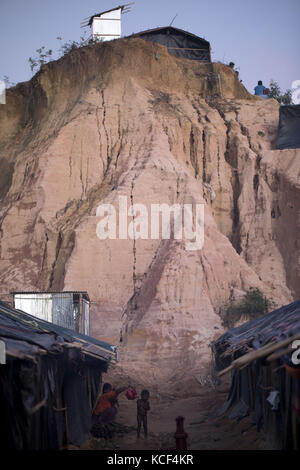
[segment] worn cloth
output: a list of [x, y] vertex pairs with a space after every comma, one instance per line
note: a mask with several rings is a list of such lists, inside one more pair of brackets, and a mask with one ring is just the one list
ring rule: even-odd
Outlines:
[[111, 391], [104, 393], [100, 396], [94, 412], [95, 415], [99, 415], [99, 414], [104, 412], [107, 409], [113, 407], [112, 403], [117, 400], [117, 395], [115, 391]]
[[102, 424], [106, 424], [111, 422], [114, 421], [115, 418], [117, 413], [117, 409], [113, 406], [109, 407], [111, 408], [106, 408], [105, 410], [97, 415], [94, 414], [92, 420], [92, 424], [95, 425]]

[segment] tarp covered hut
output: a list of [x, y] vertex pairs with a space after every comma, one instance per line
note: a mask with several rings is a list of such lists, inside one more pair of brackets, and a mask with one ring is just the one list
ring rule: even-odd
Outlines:
[[116, 348], [109, 344], [37, 318], [0, 302], [0, 343], [5, 345], [6, 363], [0, 365], [0, 447], [7, 449], [30, 450], [48, 449], [52, 450], [64, 448], [69, 444], [79, 445], [85, 440], [91, 427], [91, 415], [102, 383], [102, 373], [107, 371], [110, 364], [116, 360]]
[[212, 344], [212, 348], [217, 368], [221, 375], [232, 372], [231, 387], [227, 400], [219, 410], [219, 414], [228, 412], [230, 418], [239, 420], [252, 413], [258, 429], [264, 433], [269, 446], [282, 449], [300, 449], [300, 366], [293, 362], [293, 358], [300, 357], [300, 300], [290, 304], [228, 331]]
[[140, 38], [150, 42], [160, 44], [167, 47], [169, 53], [177, 57], [186, 59], [195, 60], [206, 62], [211, 62], [211, 52], [210, 43], [204, 39], [191, 33], [185, 31], [171, 26], [161, 27], [140, 32], [127, 37], [130, 38]]

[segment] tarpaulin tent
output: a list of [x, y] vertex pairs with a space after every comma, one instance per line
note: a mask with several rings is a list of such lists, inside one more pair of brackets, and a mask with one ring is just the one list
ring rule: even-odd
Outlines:
[[279, 116], [279, 123], [277, 137], [276, 145], [276, 149], [291, 149], [300, 148], [300, 105], [289, 105], [285, 106], [281, 106]]
[[117, 359], [115, 347], [107, 343], [37, 318], [14, 308], [0, 301], [0, 340], [5, 344], [6, 364], [0, 364], [0, 448], [24, 450], [60, 449], [71, 443], [77, 445], [84, 441], [90, 431], [92, 411], [99, 392], [103, 373], [107, 371], [109, 364]]
[[130, 36], [127, 38], [136, 38], [138, 37], [147, 41], [163, 45], [167, 47], [169, 53], [177, 57], [182, 57], [180, 58], [195, 60], [207, 62], [211, 62], [211, 58], [210, 43], [204, 39], [193, 34], [180, 29], [169, 26], [167, 27], [162, 27], [148, 30], [137, 33]]
[[292, 354], [294, 350], [293, 343], [300, 340], [300, 299], [290, 304], [228, 331], [212, 344], [217, 369], [220, 375], [232, 371], [231, 388], [227, 400], [219, 410], [219, 414], [229, 412], [229, 418], [240, 420], [252, 412], [258, 430], [263, 430], [273, 448], [288, 449], [300, 449], [300, 366], [295, 365], [292, 360]]

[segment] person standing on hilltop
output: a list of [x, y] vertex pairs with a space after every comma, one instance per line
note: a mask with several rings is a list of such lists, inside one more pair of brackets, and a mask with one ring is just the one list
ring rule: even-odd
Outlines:
[[269, 97], [268, 96], [266, 92], [267, 90], [265, 86], [263, 84], [261, 80], [259, 80], [257, 85], [254, 89], [256, 97], [257, 96], [259, 96], [265, 99]]

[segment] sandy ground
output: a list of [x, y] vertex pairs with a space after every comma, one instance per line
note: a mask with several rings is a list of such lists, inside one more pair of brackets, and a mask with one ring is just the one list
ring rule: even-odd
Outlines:
[[187, 445], [189, 450], [252, 450], [261, 448], [261, 440], [250, 417], [246, 417], [239, 423], [235, 420], [231, 420], [226, 416], [217, 417], [216, 413], [220, 405], [225, 401], [227, 394], [227, 389], [217, 389], [207, 386], [201, 387], [197, 395], [186, 398], [177, 398], [173, 396], [162, 396], [158, 394], [151, 394], [151, 409], [148, 415], [148, 439], [145, 439], [142, 432], [139, 441], [136, 436], [136, 401], [129, 401], [122, 395], [119, 399], [119, 411], [116, 421], [121, 424], [132, 427], [129, 432], [121, 436], [117, 436], [109, 441], [102, 439], [91, 438], [82, 445], [80, 449], [99, 449], [140, 450], [146, 449], [153, 450], [175, 448], [174, 434], [176, 429], [175, 418], [180, 415], [185, 417], [185, 430], [188, 435]]

